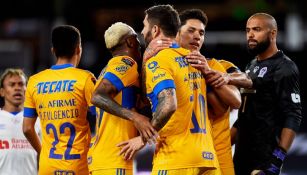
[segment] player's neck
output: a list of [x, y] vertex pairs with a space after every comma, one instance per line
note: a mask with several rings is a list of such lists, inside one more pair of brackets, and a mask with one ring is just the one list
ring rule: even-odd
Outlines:
[[64, 57], [58, 57], [56, 64], [57, 65], [69, 64], [73, 64], [75, 68], [77, 65], [77, 61], [78, 63], [77, 59], [73, 58], [69, 58], [71, 59]]
[[23, 104], [22, 104], [18, 106], [12, 104], [8, 104], [6, 101], [6, 103], [3, 107], [2, 110], [9, 112], [19, 112], [23, 110]]
[[127, 50], [125, 49], [120, 49], [113, 51], [112, 54], [113, 57], [122, 56], [130, 56]]
[[261, 53], [256, 56], [257, 60], [261, 61], [264, 60], [268, 59], [270, 58], [278, 52], [278, 49], [276, 45], [273, 45], [270, 47], [265, 51]]

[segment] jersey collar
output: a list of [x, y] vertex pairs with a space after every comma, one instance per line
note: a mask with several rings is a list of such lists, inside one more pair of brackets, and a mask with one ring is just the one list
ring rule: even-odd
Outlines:
[[74, 65], [69, 63], [66, 64], [56, 65], [51, 66], [51, 69], [56, 70], [63, 69], [71, 67], [74, 67]]
[[174, 42], [174, 43], [171, 44], [170, 48], [179, 48], [179, 45], [178, 44]]

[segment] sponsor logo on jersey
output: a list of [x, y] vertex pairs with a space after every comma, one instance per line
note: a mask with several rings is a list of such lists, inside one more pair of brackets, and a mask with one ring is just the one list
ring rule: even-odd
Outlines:
[[116, 71], [122, 74], [126, 72], [127, 71], [129, 67], [126, 65], [119, 65], [121, 66], [117, 66], [115, 69]]
[[183, 57], [176, 57], [175, 60], [179, 65], [180, 68], [187, 67], [188, 65], [188, 64], [187, 60]]
[[9, 142], [6, 140], [0, 140], [0, 149], [9, 149]]
[[55, 170], [54, 173], [54, 175], [75, 175], [75, 172], [70, 170]]
[[255, 73], [258, 71], [259, 67], [260, 66], [255, 66], [253, 70], [254, 74]]
[[166, 74], [164, 73], [160, 73], [157, 75], [153, 76], [152, 81], [153, 82], [161, 78], [165, 77]]
[[40, 82], [36, 85], [37, 89], [37, 93], [40, 94], [47, 94], [62, 92], [72, 92], [74, 89], [74, 84], [78, 81], [76, 80], [60, 80], [58, 81], [52, 81], [44, 82]]
[[134, 61], [129, 58], [122, 58], [122, 60], [121, 61], [128, 65], [132, 67], [134, 63]]
[[203, 74], [200, 72], [190, 72], [188, 75], [190, 80], [200, 79], [204, 78]]
[[149, 67], [147, 68], [153, 72], [155, 72], [158, 67], [159, 67], [157, 62], [155, 61], [153, 61], [149, 63], [147, 67]]
[[291, 98], [294, 103], [300, 103], [301, 102], [300, 97], [300, 95], [296, 93], [291, 93]]
[[202, 157], [205, 159], [213, 160], [214, 158], [214, 157], [213, 153], [204, 151], [203, 153], [202, 151]]
[[267, 71], [267, 67], [262, 67], [264, 68], [261, 68], [259, 72], [258, 77], [264, 77], [264, 75], [265, 75]]

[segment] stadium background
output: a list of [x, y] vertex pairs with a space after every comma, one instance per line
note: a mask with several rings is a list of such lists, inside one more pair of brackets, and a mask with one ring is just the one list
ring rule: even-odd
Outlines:
[[[175, 8], [179, 11], [189, 8], [200, 8], [207, 14], [209, 21], [206, 31], [205, 44], [201, 52], [207, 57], [212, 57], [229, 60], [236, 64], [240, 69], [244, 70], [245, 65], [252, 59], [246, 51], [245, 28], [246, 21], [250, 15], [256, 12], [266, 12], [272, 15], [276, 18], [279, 27], [278, 42], [278, 47], [286, 53], [297, 65], [301, 74], [301, 96], [303, 108], [303, 122], [301, 128], [289, 153], [284, 168], [284, 174], [298, 175], [307, 174], [307, 147], [306, 94], [306, 83], [307, 71], [303, 62], [307, 54], [307, 13], [305, 8], [307, 7], [307, 1], [300, 0], [296, 1], [286, 0], [251, 0], [249, 1], [239, 0], [148, 0], [143, 2], [135, 0], [46, 0], [42, 1], [36, 0], [29, 0], [25, 1], [15, 0], [1, 1], [0, 12], [0, 72], [9, 67], [14, 67], [23, 68], [27, 75], [30, 75], [51, 66], [55, 62], [55, 58], [50, 54], [50, 33], [52, 28], [58, 24], [69, 24], [74, 25], [80, 29], [82, 37], [83, 49], [83, 56], [79, 67], [85, 69], [89, 70], [98, 76], [101, 70], [111, 56], [105, 47], [103, 35], [108, 26], [115, 22], [120, 21], [125, 22], [133, 27], [139, 34], [143, 27], [142, 22], [144, 15], [144, 10], [152, 5], [159, 4], [173, 4]], [[144, 169], [150, 167], [150, 162], [143, 157], [142, 160], [145, 163], [137, 169]], [[2, 98], [0, 103], [3, 103]]]

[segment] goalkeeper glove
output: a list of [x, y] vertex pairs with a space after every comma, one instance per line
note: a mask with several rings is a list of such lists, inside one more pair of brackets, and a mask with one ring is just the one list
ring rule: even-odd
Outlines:
[[264, 170], [260, 171], [257, 175], [279, 175], [280, 173], [283, 162], [286, 156], [286, 152], [283, 148], [279, 147], [277, 147], [273, 152], [271, 160], [269, 165]]

